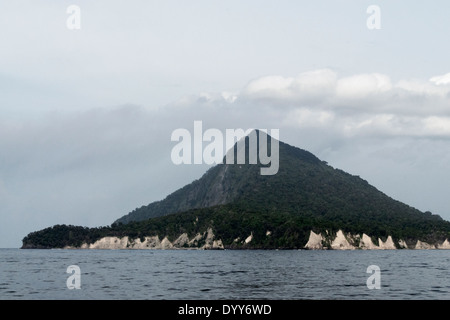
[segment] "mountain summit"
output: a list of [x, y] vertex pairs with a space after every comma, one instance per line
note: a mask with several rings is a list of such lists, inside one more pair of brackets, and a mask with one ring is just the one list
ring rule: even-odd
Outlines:
[[[229, 150], [223, 159], [222, 163], [211, 168], [199, 179], [172, 193], [163, 200], [154, 202], [146, 206], [143, 206], [116, 220], [115, 223], [127, 223], [133, 221], [141, 221], [151, 218], [184, 211], [197, 208], [205, 208], [235, 202], [244, 197], [247, 198], [253, 194], [257, 185], [263, 181], [258, 177], [260, 175], [260, 168], [268, 166], [262, 164], [259, 157], [260, 147], [263, 143], [267, 145], [264, 152], [273, 150], [277, 152], [277, 168], [279, 165], [279, 142], [283, 148], [291, 147], [274, 139], [265, 133], [259, 130], [254, 130], [247, 136], [239, 141], [234, 145], [233, 149]], [[300, 158], [318, 159], [308, 152], [298, 149], [303, 154]], [[249, 164], [251, 156], [255, 157], [254, 164]], [[277, 147], [272, 149], [272, 142], [276, 143]], [[256, 138], [252, 142], [250, 137]]]
[[[115, 223], [128, 223], [185, 211], [192, 209], [206, 208], [220, 205], [233, 204], [262, 212], [284, 212], [324, 220], [333, 220], [354, 226], [362, 224], [371, 229], [380, 224], [384, 225], [383, 230], [412, 220], [443, 221], [439, 216], [426, 214], [389, 197], [358, 176], [354, 176], [343, 171], [332, 167], [309, 152], [279, 141], [279, 172], [272, 176], [263, 176], [259, 174], [260, 162], [256, 165], [246, 164], [220, 164], [211, 168], [199, 179], [172, 193], [163, 200], [155, 202], [135, 210], [115, 221]], [[239, 142], [245, 144], [246, 160], [252, 151], [248, 138]], [[265, 133], [257, 131], [258, 136]], [[238, 148], [237, 143], [234, 148]]]
[[[104, 237], [139, 239], [143, 243], [153, 237], [165, 237], [167, 243], [176, 243], [183, 236], [183, 246], [193, 246], [193, 239], [197, 239], [196, 245], [205, 244], [214, 237], [220, 240], [221, 246], [227, 248], [304, 248], [314, 235], [321, 239], [318, 247], [330, 245], [338, 231], [355, 235], [350, 242], [357, 245], [369, 236], [375, 246], [389, 241], [397, 247], [401, 244], [405, 247], [412, 247], [420, 241], [434, 244], [446, 240], [450, 235], [450, 223], [429, 212], [425, 213], [389, 197], [361, 178], [332, 167], [309, 152], [279, 141], [279, 169], [276, 175], [260, 175], [260, 167], [264, 165], [258, 160], [256, 164], [249, 164], [249, 155], [259, 149], [259, 143], [254, 151], [247, 136], [234, 146], [234, 155], [237, 159], [239, 152], [245, 152], [246, 164], [219, 164], [211, 168], [199, 179], [172, 193], [164, 199], [139, 208], [118, 219], [109, 227], [91, 229], [79, 227], [56, 226], [28, 235], [24, 240], [24, 247], [54, 247], [89, 245]], [[65, 239], [49, 244], [42, 240], [47, 234], [57, 232]], [[263, 139], [267, 144], [267, 150], [271, 150], [272, 139]], [[266, 134], [256, 130], [258, 141]], [[70, 228], [72, 240], [64, 238]], [[136, 245], [133, 239], [126, 247]]]

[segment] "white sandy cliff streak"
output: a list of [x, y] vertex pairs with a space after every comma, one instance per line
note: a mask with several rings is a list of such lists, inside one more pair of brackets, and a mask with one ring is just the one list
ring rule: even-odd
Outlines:
[[88, 245], [89, 244], [84, 244], [80, 247], [83, 249], [120, 249], [126, 247], [128, 243], [128, 237], [119, 238], [115, 237], [105, 237], [101, 239], [92, 244]]
[[305, 244], [305, 248], [314, 250], [318, 250], [323, 249], [323, 240], [324, 240], [321, 234], [320, 233], [318, 234], [315, 233], [311, 230], [309, 239], [306, 245]]
[[416, 244], [415, 249], [433, 249], [437, 248], [433, 245], [431, 245], [425, 242], [423, 242], [419, 240], [418, 240]]
[[395, 250], [396, 248], [395, 244], [391, 236], [388, 236], [387, 240], [384, 243], [380, 238], [378, 239], [379, 245], [379, 249], [386, 250]]
[[[364, 233], [362, 236], [349, 234], [345, 235], [343, 231], [339, 230], [333, 238], [332, 238], [327, 230], [324, 236], [320, 233], [318, 234], [312, 231], [310, 233], [309, 239], [304, 248], [314, 250], [328, 249], [339, 250], [352, 250], [356, 249], [371, 250], [386, 250], [407, 249], [409, 248], [404, 240], [399, 240], [396, 245], [391, 235], [387, 237], [386, 242], [379, 238], [378, 239], [378, 246], [373, 242], [371, 237]], [[415, 246], [409, 249], [450, 249], [450, 243], [447, 239], [441, 244], [434, 245], [418, 240]]]
[[[157, 236], [133, 239], [126, 236], [121, 238], [117, 237], [104, 237], [91, 244], [83, 244], [77, 249], [140, 249], [159, 250], [182, 249], [224, 249], [225, 247], [221, 239], [217, 239], [213, 232], [212, 228], [208, 228], [208, 230], [191, 238], [185, 233], [181, 234], [178, 238], [171, 242], [167, 236], [161, 239]], [[418, 240], [415, 245], [408, 246], [404, 240], [399, 240], [396, 244], [390, 235], [384, 241], [378, 237], [378, 245], [374, 242], [370, 236], [364, 233], [361, 235], [344, 234], [342, 230], [337, 231], [334, 235], [328, 231], [321, 233], [316, 233], [311, 230], [308, 241], [303, 248], [313, 250], [324, 250], [328, 249], [337, 250], [353, 250], [357, 249], [368, 250], [422, 249], [450, 249], [450, 243], [447, 238], [442, 244], [431, 244]], [[234, 243], [240, 243], [243, 245], [250, 245], [255, 238], [252, 232], [246, 239], [242, 241], [238, 238], [234, 240]], [[272, 233], [266, 232], [267, 237]], [[74, 247], [65, 247], [70, 249]]]
[[408, 246], [404, 240], [399, 240], [398, 245], [399, 243], [399, 248], [404, 249], [408, 249]]
[[438, 249], [450, 249], [450, 242], [446, 239], [442, 244], [437, 246]]
[[[159, 250], [182, 249], [187, 249], [191, 248], [200, 249], [224, 249], [223, 243], [220, 239], [216, 240], [213, 232], [210, 227], [204, 234], [198, 234], [191, 239], [190, 240], [186, 233], [180, 235], [177, 239], [172, 242], [169, 240], [167, 236], [160, 240], [159, 236], [145, 237], [142, 242], [140, 238], [134, 239], [130, 239], [126, 236], [121, 238], [115, 237], [105, 237], [98, 240], [95, 243], [89, 244], [84, 243], [79, 249], [142, 249]], [[199, 247], [199, 243], [203, 240], [203, 244]]]
[[343, 230], [339, 230], [336, 235], [336, 237], [332, 243], [331, 244], [331, 248], [335, 250], [351, 250], [355, 249], [355, 246], [351, 245], [347, 239], [342, 231]]
[[363, 234], [362, 238], [360, 241], [360, 248], [363, 249], [372, 250], [379, 249], [379, 247], [373, 243], [372, 239], [369, 236], [365, 234]]

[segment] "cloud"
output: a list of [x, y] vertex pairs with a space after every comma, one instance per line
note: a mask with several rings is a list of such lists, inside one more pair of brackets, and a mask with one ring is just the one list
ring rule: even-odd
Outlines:
[[445, 85], [450, 78], [450, 74], [434, 77], [427, 81], [407, 79], [394, 83], [388, 75], [377, 73], [358, 74], [344, 77], [340, 77], [334, 71], [327, 69], [318, 70], [302, 73], [295, 77], [267, 76], [252, 80], [238, 95], [237, 102], [241, 98], [251, 105], [256, 104], [283, 111], [284, 116], [283, 123], [292, 126], [321, 127], [327, 130], [333, 129], [336, 133], [344, 136], [353, 135], [407, 136], [425, 138], [450, 138], [450, 132], [446, 129], [447, 120], [450, 115], [450, 86]]
[[342, 77], [330, 69], [321, 69], [302, 73], [294, 77], [287, 77], [278, 75], [266, 76], [251, 81], [241, 90], [234, 93], [227, 92], [219, 93], [205, 93], [180, 99], [176, 105], [179, 112], [186, 112], [185, 119], [198, 115], [198, 119], [205, 119], [213, 126], [225, 127], [240, 124], [245, 128], [252, 127], [266, 128], [270, 126], [277, 128], [281, 126], [298, 130], [323, 130], [322, 136], [334, 135], [333, 139], [363, 138], [410, 137], [416, 139], [450, 139], [449, 121], [450, 113], [450, 86], [442, 85], [442, 82], [429, 80], [405, 79], [395, 82], [387, 75], [376, 73], [359, 74]]
[[317, 110], [306, 108], [300, 108], [289, 111], [285, 118], [284, 125], [292, 126], [307, 127], [317, 127], [332, 126], [335, 120], [335, 114], [332, 112], [324, 110]]
[[436, 76], [431, 78], [430, 81], [437, 85], [449, 85], [450, 83], [450, 73], [447, 73], [447, 74], [440, 76]]
[[296, 102], [306, 102], [323, 98], [333, 93], [334, 88], [336, 84], [336, 74], [332, 71], [328, 69], [322, 69], [309, 72], [302, 73], [295, 77], [269, 76], [264, 77], [250, 81], [240, 94], [250, 99], [263, 99], [284, 100]]
[[423, 127], [425, 132], [429, 132], [429, 134], [433, 134], [439, 136], [441, 136], [450, 137], [450, 117], [442, 117], [430, 116], [432, 117], [428, 117], [423, 120]]
[[376, 95], [383, 94], [392, 90], [392, 84], [390, 79], [388, 76], [381, 74], [375, 73], [373, 74], [364, 74], [347, 77], [338, 80], [336, 84], [336, 97], [338, 98], [351, 100], [356, 99], [360, 100], [372, 97], [376, 99]]
[[306, 101], [312, 104], [322, 104], [327, 101], [331, 106], [339, 104], [353, 104], [355, 100], [367, 103], [369, 98], [379, 102], [392, 103], [392, 98], [396, 102], [406, 101], [410, 98], [420, 97], [433, 99], [438, 97], [447, 100], [450, 92], [450, 86], [446, 87], [441, 85], [450, 83], [450, 74], [438, 77], [434, 77], [429, 81], [420, 81], [408, 79], [393, 83], [388, 75], [376, 73], [359, 74], [340, 78], [333, 70], [325, 69], [302, 73], [295, 77], [285, 77], [277, 75], [263, 77], [250, 81], [241, 92], [242, 96], [250, 99], [259, 100], [268, 99], [301, 103]]

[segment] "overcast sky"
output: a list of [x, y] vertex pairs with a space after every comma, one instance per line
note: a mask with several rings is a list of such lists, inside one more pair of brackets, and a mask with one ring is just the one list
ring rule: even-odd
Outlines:
[[[204, 128], [244, 128], [279, 129], [280, 140], [310, 151], [333, 166], [359, 176], [390, 196], [423, 211], [429, 210], [450, 221], [450, 201], [448, 195], [450, 183], [450, 58], [448, 1], [325, 0], [313, 1], [226, 0], [103, 1], [0, 0], [0, 247], [20, 247], [22, 238], [30, 232], [57, 224], [73, 224], [93, 227], [107, 225], [135, 208], [160, 199], [202, 175], [208, 167], [191, 165], [174, 166], [169, 155], [175, 143], [170, 141], [171, 133], [178, 128], [193, 130], [194, 120], [202, 120]], [[381, 29], [370, 30], [367, 25], [369, 5], [379, 6]], [[80, 29], [69, 29], [66, 23], [75, 21], [67, 8], [76, 4], [80, 10]]]

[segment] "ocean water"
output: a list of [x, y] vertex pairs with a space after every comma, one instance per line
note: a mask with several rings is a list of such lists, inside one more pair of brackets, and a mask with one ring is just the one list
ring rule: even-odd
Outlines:
[[[303, 299], [326, 300], [334, 299], [349, 300], [367, 300], [450, 299], [450, 250], [340, 251], [227, 251], [169, 250], [165, 251], [135, 250], [36, 250], [0, 249], [0, 299], [56, 299], [71, 300], [75, 299], [154, 300], [238, 300], [247, 299], [294, 300]], [[79, 266], [79, 274], [67, 273], [67, 268], [72, 265]], [[379, 266], [379, 273], [367, 272], [369, 266]], [[68, 280], [70, 285], [79, 284], [79, 289], [68, 289]], [[377, 288], [369, 289], [367, 282], [370, 277], [369, 284], [377, 284]]]

